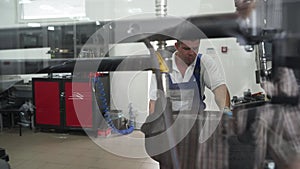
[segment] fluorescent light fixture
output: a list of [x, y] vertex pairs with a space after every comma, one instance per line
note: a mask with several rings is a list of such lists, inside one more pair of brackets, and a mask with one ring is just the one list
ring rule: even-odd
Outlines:
[[[20, 0], [19, 2], [21, 6], [21, 15], [22, 13], [21, 19], [25, 20], [42, 19], [48, 19], [67, 18], [85, 18], [86, 14], [85, 7], [85, 0], [50, 0], [52, 1], [46, 0]], [[31, 2], [29, 3], [23, 3], [25, 2]]]
[[53, 26], [48, 26], [48, 30], [50, 31], [54, 31], [55, 29], [55, 27]]
[[130, 8], [132, 9], [128, 9], [128, 11], [131, 15], [132, 14], [142, 13], [142, 9], [140, 8]]
[[48, 5], [41, 5], [40, 4], [39, 9], [44, 10], [54, 10], [56, 9], [52, 6]]
[[24, 4], [33, 2], [30, 0], [19, 0], [19, 4]]
[[99, 21], [98, 21], [96, 21], [96, 25], [98, 25], [99, 27], [100, 23]]
[[27, 26], [30, 27], [41, 27], [41, 24], [39, 23], [28, 23]]

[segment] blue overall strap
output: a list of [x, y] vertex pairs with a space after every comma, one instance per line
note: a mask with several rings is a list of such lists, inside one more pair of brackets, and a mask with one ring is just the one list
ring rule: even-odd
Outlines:
[[198, 91], [199, 89], [200, 96], [203, 102], [204, 99], [205, 101], [205, 96], [203, 95], [202, 97], [201, 93], [201, 89], [200, 78], [201, 64], [200, 60], [201, 61], [202, 54], [198, 54], [197, 57], [197, 58], [193, 74], [196, 80], [198, 87]]
[[201, 102], [203, 107], [202, 106], [203, 110], [206, 108], [206, 104], [204, 103], [205, 97], [204, 93], [202, 97], [202, 94], [200, 80], [201, 63], [201, 60], [202, 54], [198, 54], [197, 57], [197, 58], [194, 70], [193, 75], [197, 83], [198, 89], [199, 90], [200, 102]]
[[172, 79], [171, 78], [170, 74], [167, 74], [167, 76], [169, 80], [169, 88], [172, 89], [185, 89], [192, 88], [191, 85], [192, 87], [192, 82], [196, 81], [199, 89], [199, 91], [201, 91], [200, 84], [200, 72], [201, 68], [200, 64], [201, 54], [198, 54], [195, 66], [193, 73], [193, 75], [188, 82], [177, 83], [173, 83]]
[[203, 92], [201, 92], [200, 75], [201, 65], [200, 63], [202, 54], [198, 54], [196, 60], [195, 67], [193, 72], [193, 76], [191, 78], [188, 82], [178, 83], [173, 83], [172, 79], [171, 78], [170, 74], [168, 74], [169, 84], [169, 89], [188, 89], [193, 88], [193, 81], [196, 81], [197, 85], [201, 100], [203, 101], [205, 98], [205, 96], [202, 96], [201, 93]]
[[175, 90], [186, 89], [192, 89], [194, 88], [194, 84], [193, 83], [195, 78], [193, 77], [191, 77], [191, 78], [188, 82], [174, 83], [173, 82], [169, 73], [167, 76], [169, 80], [169, 89]]
[[200, 64], [201, 56], [203, 55], [199, 54], [198, 53], [197, 58], [193, 74], [196, 80], [198, 87], [200, 93], [201, 93], [200, 78], [201, 65]]
[[[169, 89], [172, 90], [190, 89], [195, 89], [196, 86], [194, 85], [198, 85], [197, 86], [199, 93], [201, 109], [205, 109], [206, 106], [204, 102], [205, 96], [202, 96], [200, 80], [200, 75], [201, 65], [200, 63], [202, 54], [198, 54], [195, 65], [194, 69], [193, 74], [188, 82], [177, 83], [173, 83], [173, 82], [169, 73], [167, 76], [169, 80]], [[196, 83], [195, 82], [196, 80]]]

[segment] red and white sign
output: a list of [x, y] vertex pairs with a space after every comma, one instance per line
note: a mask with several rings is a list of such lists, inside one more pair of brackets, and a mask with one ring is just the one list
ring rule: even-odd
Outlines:
[[223, 53], [227, 53], [228, 51], [228, 47], [226, 46], [222, 46], [221, 49], [222, 54]]

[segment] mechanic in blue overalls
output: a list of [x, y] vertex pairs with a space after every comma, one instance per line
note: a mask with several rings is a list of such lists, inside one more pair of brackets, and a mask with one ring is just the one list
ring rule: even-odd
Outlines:
[[[200, 42], [199, 40], [182, 40], [176, 42], [175, 45], [176, 50], [172, 56], [172, 72], [167, 75], [169, 83], [164, 86], [168, 86], [167, 95], [170, 99], [172, 106], [172, 110], [175, 115], [177, 112], [190, 113], [192, 114], [200, 112], [201, 113], [205, 108], [204, 97], [204, 90], [205, 86], [214, 92], [216, 102], [221, 112], [225, 113], [230, 105], [230, 99], [228, 90], [225, 84], [225, 79], [211, 56], [198, 54], [197, 55]], [[172, 151], [162, 152], [159, 156], [155, 156], [154, 159], [159, 162], [160, 169], [189, 168], [202, 168], [211, 162], [218, 162], [220, 156], [211, 154], [218, 152], [222, 152], [212, 148], [208, 151], [206, 151], [210, 144], [202, 144], [201, 140], [198, 141], [198, 135], [194, 133], [186, 137], [185, 141], [179, 144], [177, 154], [174, 150]], [[160, 110], [155, 110], [155, 103], [157, 99], [157, 95], [156, 78], [152, 78], [150, 89], [150, 102], [149, 106], [150, 114]], [[191, 120], [181, 120], [179, 126], [177, 134], [186, 131], [182, 128], [187, 128], [195, 121]], [[216, 146], [221, 146], [225, 143], [226, 145], [226, 139], [223, 139], [223, 135], [221, 133], [218, 137], [219, 142], [212, 142]], [[208, 123], [200, 130], [207, 134], [211, 131], [213, 123]], [[173, 142], [179, 138], [171, 136]], [[196, 126], [196, 132], [200, 134], [200, 131], [198, 131]], [[207, 138], [199, 135], [199, 138]], [[161, 143], [157, 143], [159, 148]], [[172, 153], [175, 156], [171, 156]]]
[[[203, 108], [205, 108], [204, 99], [205, 99], [204, 92], [205, 86], [212, 91], [215, 97], [215, 100], [220, 110], [227, 109], [230, 105], [230, 97], [225, 83], [225, 79], [214, 60], [210, 56], [206, 55], [197, 54], [200, 42], [200, 40], [182, 40], [176, 42], [175, 45], [176, 50], [172, 56], [172, 72], [168, 75], [169, 79], [169, 90], [171, 98], [173, 111], [185, 111], [190, 110], [193, 103], [193, 100], [195, 95], [194, 91], [199, 91], [200, 101], [199, 105]], [[150, 96], [149, 111], [150, 113], [154, 113], [155, 101], [157, 99], [156, 92], [156, 81], [153, 77], [151, 81], [150, 91], [149, 98]], [[195, 84], [197, 84], [197, 90], [195, 90]]]

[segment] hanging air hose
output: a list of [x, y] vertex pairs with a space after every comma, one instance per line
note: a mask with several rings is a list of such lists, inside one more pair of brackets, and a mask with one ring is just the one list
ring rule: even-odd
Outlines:
[[110, 127], [111, 127], [114, 132], [124, 135], [133, 132], [134, 128], [134, 118], [132, 109], [132, 105], [130, 103], [129, 110], [129, 114], [130, 118], [129, 121], [129, 125], [127, 129], [123, 129], [121, 130], [116, 128], [111, 118], [111, 116], [108, 105], [107, 104], [106, 94], [104, 88], [104, 86], [101, 80], [101, 77], [102, 75], [98, 73], [97, 72], [93, 79], [93, 84], [95, 84], [94, 86], [96, 87], [99, 93], [99, 100], [100, 104], [99, 108], [103, 111], [103, 115], [105, 120], [109, 126]]

